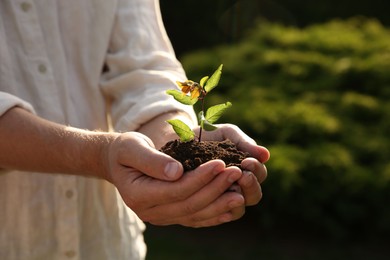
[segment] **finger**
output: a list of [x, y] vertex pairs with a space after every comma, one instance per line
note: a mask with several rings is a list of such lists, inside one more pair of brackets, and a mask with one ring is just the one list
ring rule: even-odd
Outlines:
[[[178, 180], [174, 182], [168, 182], [157, 180], [141, 174], [140, 176], [135, 173], [128, 172], [135, 177], [129, 180], [128, 189], [131, 189], [133, 201], [138, 202], [134, 205], [130, 206], [134, 211], [139, 210], [145, 210], [159, 205], [163, 205], [185, 200], [192, 195], [200, 190], [207, 185], [219, 174], [224, 171], [225, 165], [223, 161], [219, 160], [213, 160], [199, 166], [193, 171], [189, 171]], [[161, 214], [164, 214], [163, 209]]]
[[142, 172], [149, 176], [162, 180], [176, 180], [183, 174], [183, 168], [181, 164], [171, 157], [155, 149], [152, 141], [147, 137], [139, 133], [133, 132], [123, 134], [116, 139], [116, 148], [119, 149], [118, 154], [118, 163], [124, 166], [134, 168], [141, 172]]
[[[218, 210], [218, 205], [214, 205], [214, 204], [200, 212], [190, 218], [192, 220], [196, 220], [196, 225], [201, 227], [205, 227], [218, 225], [236, 220], [242, 217], [245, 213], [245, 201], [242, 195], [235, 193], [229, 193], [224, 196], [234, 196], [234, 199], [230, 199], [226, 206], [222, 210]], [[204, 214], [208, 212], [212, 212], [214, 214]], [[226, 205], [226, 203], [221, 202], [222, 205]], [[218, 211], [219, 215], [215, 216]], [[221, 200], [222, 202], [222, 197]]]
[[245, 203], [244, 199], [242, 195], [237, 193], [225, 193], [212, 203], [202, 210], [190, 215], [186, 215], [181, 217], [169, 219], [163, 219], [152, 222], [152, 224], [163, 225], [168, 225], [177, 223], [184, 226], [193, 227], [202, 227], [213, 226], [232, 221], [237, 219], [243, 216], [245, 212]]
[[245, 158], [241, 163], [242, 170], [243, 169], [252, 172], [256, 177], [259, 183], [261, 184], [267, 177], [267, 170], [265, 165], [261, 163], [257, 160], [253, 158]]
[[239, 128], [238, 127], [233, 125], [226, 124], [221, 127], [225, 139], [229, 139], [234, 143], [235, 143], [238, 149], [242, 151], [248, 152], [251, 156], [255, 158], [261, 162], [264, 163], [269, 160], [270, 156], [268, 149], [262, 146], [257, 145], [255, 141], [247, 135]]
[[238, 182], [241, 188], [243, 194], [245, 198], [246, 206], [255, 205], [261, 200], [262, 196], [262, 192], [260, 184], [266, 179], [267, 175], [267, 171], [265, 165], [260, 163], [256, 159], [252, 158], [247, 158], [240, 164], [243, 169], [243, 175]]
[[215, 126], [219, 127], [214, 131], [205, 131], [204, 136], [204, 140], [212, 140], [221, 141], [227, 139], [228, 139], [237, 144], [241, 142], [247, 142], [252, 144], [255, 145], [256, 143], [254, 140], [247, 135], [238, 127], [234, 125], [230, 124], [218, 124]]
[[245, 199], [245, 205], [250, 206], [258, 204], [262, 197], [262, 192], [260, 184], [257, 180], [257, 179], [253, 173], [248, 171], [243, 171], [243, 175], [238, 181], [239, 186], [240, 184], [241, 190], [241, 191]]
[[200, 190], [187, 200], [187, 209], [183, 212], [186, 214], [191, 214], [200, 210], [208, 206], [224, 193], [229, 190], [232, 185], [242, 177], [242, 171], [237, 167], [228, 167], [214, 179], [211, 183]]
[[184, 226], [195, 227], [207, 227], [214, 226], [230, 222], [238, 219], [242, 217], [245, 213], [245, 204], [242, 199], [242, 201], [240, 202], [234, 202], [230, 204], [234, 204], [238, 205], [238, 206], [218, 216], [215, 216], [204, 220], [200, 220], [196, 222], [186, 222], [183, 224]]
[[237, 147], [239, 150], [247, 152], [253, 157], [255, 158], [262, 163], [266, 163], [269, 159], [270, 157], [270, 153], [268, 149], [262, 146], [254, 145], [253, 145], [250, 143], [245, 142], [241, 142]]
[[232, 192], [243, 193], [241, 192], [241, 188], [237, 183], [233, 183], [235, 184], [231, 185], [227, 191]]
[[[208, 184], [187, 199], [163, 205], [156, 206], [143, 212], [140, 218], [145, 221], [155, 222], [161, 219], [165, 219], [170, 220], [192, 215], [206, 208], [217, 200], [220, 196], [224, 194], [227, 189], [243, 175], [240, 169], [236, 167], [229, 167], [223, 172], [219, 173], [219, 175]], [[211, 212], [209, 213], [216, 214], [215, 212]], [[240, 196], [238, 193], [233, 193]]]
[[268, 149], [262, 146], [257, 145], [254, 139], [251, 138], [247, 135], [238, 127], [234, 125], [230, 124], [219, 124], [217, 130], [210, 132], [206, 132], [204, 139], [207, 140], [223, 140], [228, 139], [235, 143], [238, 149], [242, 151], [248, 152], [251, 156], [257, 159], [261, 162], [264, 163], [269, 160], [270, 156]]

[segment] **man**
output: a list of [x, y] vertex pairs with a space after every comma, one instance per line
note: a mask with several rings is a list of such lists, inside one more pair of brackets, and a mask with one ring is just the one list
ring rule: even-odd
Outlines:
[[[77, 1], [29, 0], [25, 1], [5, 0], [0, 2], [0, 169], [0, 259], [144, 259], [146, 252], [142, 234], [144, 225], [138, 218], [156, 225], [178, 224], [192, 227], [211, 226], [238, 219], [244, 214], [245, 206], [257, 204], [261, 198], [260, 183], [266, 178], [266, 170], [262, 162], [268, 161], [269, 153], [265, 148], [258, 146], [235, 126], [223, 125], [217, 131], [211, 132], [205, 138], [217, 140], [228, 138], [255, 157], [243, 161], [244, 172], [235, 167], [226, 168], [221, 160], [211, 161], [184, 175], [182, 167], [176, 160], [156, 150], [169, 140], [175, 137], [166, 119], [179, 118], [193, 124], [196, 120], [193, 111], [173, 101], [164, 91], [174, 86], [176, 80], [185, 81], [185, 75], [180, 64], [176, 59], [162, 23], [157, 0], [91, 0]], [[242, 193], [224, 191], [235, 181], [241, 186]]]

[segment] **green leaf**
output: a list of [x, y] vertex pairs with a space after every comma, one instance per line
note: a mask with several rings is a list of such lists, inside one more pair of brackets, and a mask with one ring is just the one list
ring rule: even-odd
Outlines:
[[205, 130], [208, 131], [212, 131], [218, 128], [215, 126], [207, 120], [206, 119], [204, 115], [203, 111], [200, 111], [198, 115], [198, 118], [200, 123], [200, 127]]
[[203, 77], [200, 81], [200, 83], [199, 83], [201, 87], [204, 87], [204, 85], [207, 81], [209, 78], [209, 76], [207, 76]]
[[227, 109], [231, 107], [233, 103], [227, 102], [226, 103], [217, 105], [211, 107], [206, 111], [205, 120], [206, 120], [212, 124], [216, 122], [222, 115], [225, 111]]
[[188, 96], [182, 92], [178, 90], [168, 90], [165, 92], [169, 95], [173, 96], [175, 100], [176, 100], [181, 103], [187, 105], [194, 105], [198, 100], [198, 98], [192, 98], [189, 96]]
[[208, 92], [215, 88], [218, 84], [221, 77], [223, 65], [222, 63], [218, 68], [208, 80], [207, 79], [206, 86], [204, 88], [206, 92]]
[[199, 123], [203, 120], [205, 120], [204, 113], [203, 111], [200, 111], [198, 114], [197, 118]]
[[181, 141], [183, 142], [187, 142], [192, 140], [195, 138], [195, 134], [191, 129], [190, 127], [180, 120], [178, 119], [174, 119], [170, 120], [167, 120], [167, 121], [173, 128], [176, 134], [179, 136]]
[[207, 131], [212, 131], [217, 129], [217, 127], [208, 121], [206, 120], [202, 120], [201, 123], [202, 130], [203, 129]]

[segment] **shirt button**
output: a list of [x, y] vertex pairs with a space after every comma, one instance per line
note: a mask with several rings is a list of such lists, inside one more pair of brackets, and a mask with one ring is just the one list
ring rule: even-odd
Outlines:
[[76, 253], [75, 251], [71, 250], [67, 251], [66, 250], [65, 255], [66, 257], [71, 258], [75, 257]]
[[40, 64], [38, 67], [38, 71], [43, 74], [45, 74], [47, 70], [47, 68], [44, 64]]
[[70, 199], [71, 198], [73, 197], [74, 193], [72, 190], [68, 190], [65, 192], [65, 196]]
[[20, 5], [21, 9], [25, 12], [28, 12], [31, 8], [31, 4], [27, 2], [22, 2]]

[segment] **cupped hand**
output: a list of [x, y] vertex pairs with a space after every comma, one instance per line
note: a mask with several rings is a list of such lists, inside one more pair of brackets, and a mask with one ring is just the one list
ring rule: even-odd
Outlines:
[[227, 139], [235, 143], [238, 149], [249, 153], [251, 157], [243, 160], [240, 167], [243, 169], [243, 175], [237, 182], [245, 199], [245, 204], [248, 206], [257, 204], [262, 199], [262, 192], [260, 184], [267, 178], [267, 170], [264, 163], [268, 161], [270, 156], [269, 152], [265, 147], [257, 145], [255, 141], [243, 132], [241, 129], [234, 125], [228, 124], [220, 124], [216, 130], [212, 131], [203, 131], [202, 136], [204, 140], [208, 140], [221, 141]]
[[200, 166], [196, 169], [183, 175], [183, 169], [180, 163], [155, 149], [150, 139], [144, 135], [134, 132], [120, 134], [109, 147], [108, 156], [108, 179], [116, 186], [124, 201], [143, 221], [158, 225], [178, 224], [193, 227], [199, 227], [212, 226], [238, 219], [245, 213], [245, 193], [225, 192], [232, 184], [241, 180], [243, 176], [242, 171], [236, 167], [226, 168], [224, 162], [220, 160], [214, 160]]

